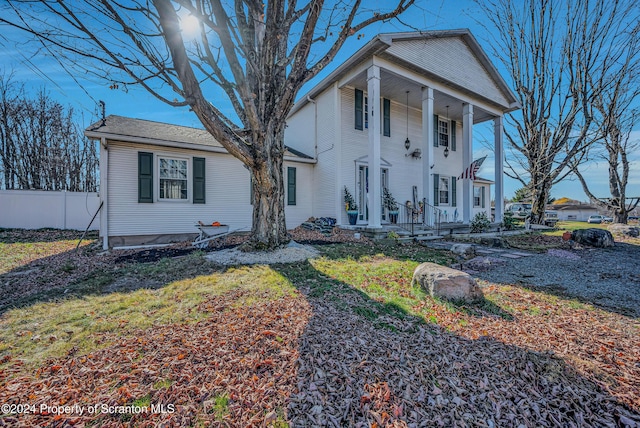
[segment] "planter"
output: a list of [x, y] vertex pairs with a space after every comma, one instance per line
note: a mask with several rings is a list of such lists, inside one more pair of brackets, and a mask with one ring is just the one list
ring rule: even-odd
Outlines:
[[356, 225], [358, 217], [358, 211], [347, 211], [349, 224], [352, 225]]
[[396, 224], [397, 222], [399, 211], [389, 211], [389, 217], [390, 221], [392, 224]]

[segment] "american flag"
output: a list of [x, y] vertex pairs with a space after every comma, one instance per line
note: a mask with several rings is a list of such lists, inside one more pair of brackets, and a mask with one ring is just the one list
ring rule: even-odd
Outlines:
[[483, 157], [478, 159], [472, 162], [463, 172], [458, 178], [459, 179], [467, 179], [475, 180], [476, 178], [476, 174], [480, 168], [480, 167], [486, 158], [486, 156]]

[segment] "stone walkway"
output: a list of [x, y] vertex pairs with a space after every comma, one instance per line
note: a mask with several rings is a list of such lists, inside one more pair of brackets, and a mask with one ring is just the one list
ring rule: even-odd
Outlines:
[[[476, 255], [480, 256], [501, 258], [506, 259], [517, 259], [534, 255], [534, 253], [522, 251], [523, 250], [515, 250], [500, 248], [489, 247], [476, 244], [472, 244], [475, 248]], [[458, 244], [457, 242], [430, 242], [422, 245], [424, 245], [430, 248], [450, 251], [453, 245]]]

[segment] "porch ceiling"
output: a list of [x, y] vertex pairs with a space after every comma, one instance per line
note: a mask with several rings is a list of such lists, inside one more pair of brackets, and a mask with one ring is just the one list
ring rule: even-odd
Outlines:
[[[422, 86], [414, 81], [410, 80], [387, 71], [381, 68], [381, 75], [380, 84], [382, 97], [404, 104], [406, 103], [407, 97], [407, 91], [409, 91], [408, 98], [410, 108], [422, 109]], [[449, 106], [448, 113], [448, 117], [453, 120], [462, 121], [463, 107], [463, 102], [459, 99], [434, 89], [434, 112], [445, 117], [447, 114], [447, 106]], [[367, 87], [367, 72], [363, 71], [345, 83], [351, 86], [362, 89], [366, 91]], [[474, 124], [480, 123], [494, 118], [495, 116], [475, 105], [474, 106]]]

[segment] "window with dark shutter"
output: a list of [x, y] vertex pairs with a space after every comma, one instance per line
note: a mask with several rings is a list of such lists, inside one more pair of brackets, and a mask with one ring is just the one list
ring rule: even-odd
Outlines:
[[481, 207], [484, 208], [485, 208], [485, 188], [483, 185], [482, 189], [481, 198]]
[[434, 115], [433, 118], [434, 135], [433, 140], [433, 146], [435, 147], [439, 147], [439, 120], [438, 115]]
[[193, 204], [206, 204], [205, 195], [205, 158], [193, 157]]
[[287, 201], [288, 205], [296, 205], [296, 167], [288, 167], [287, 172]]
[[153, 153], [142, 152], [138, 152], [138, 203], [153, 203]]
[[384, 100], [383, 98], [383, 135], [387, 137], [390, 137], [390, 117], [391, 111], [390, 100], [385, 98]]
[[355, 129], [359, 130], [363, 130], [363, 100], [364, 96], [363, 95], [363, 91], [355, 88]]

